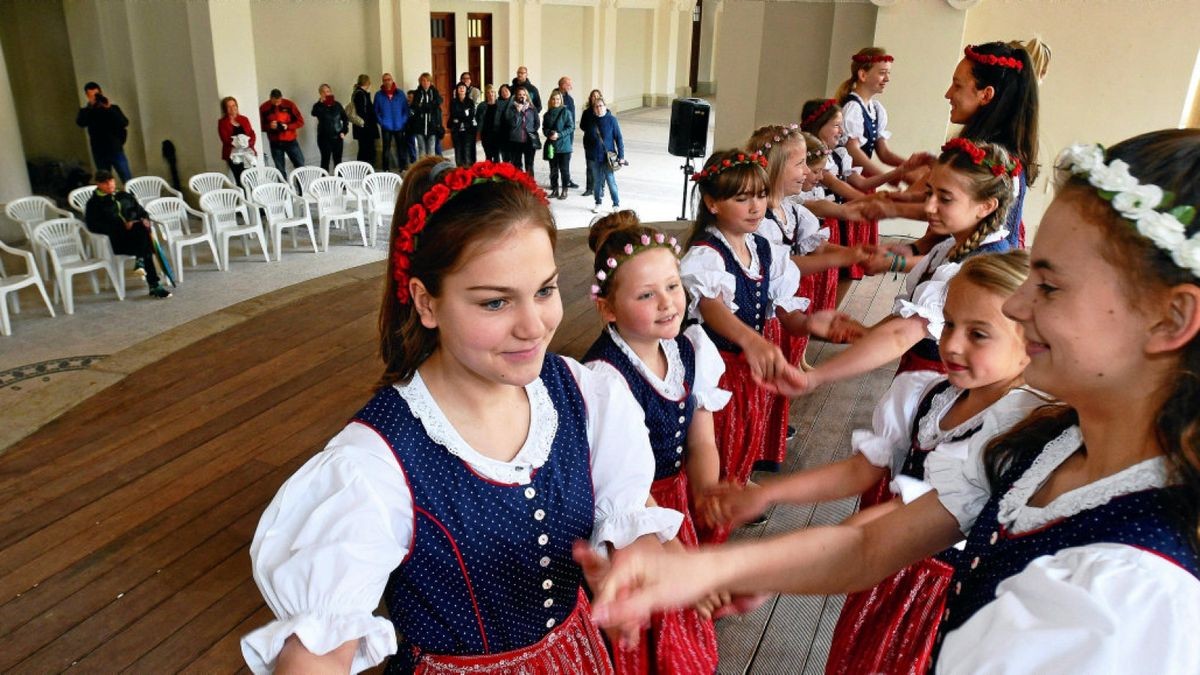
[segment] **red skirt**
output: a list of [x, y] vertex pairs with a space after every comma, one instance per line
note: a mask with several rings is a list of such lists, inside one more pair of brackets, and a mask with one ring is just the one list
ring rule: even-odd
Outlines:
[[[837, 309], [838, 303], [837, 298], [838, 282], [840, 274], [840, 268], [831, 268], [815, 274], [816, 278], [812, 297], [813, 303], [812, 311], [817, 311], [831, 309]], [[841, 245], [839, 221], [833, 217], [823, 218], [822, 226], [828, 228], [830, 233], [829, 244], [834, 245]]]
[[[769, 400], [768, 414], [764, 421], [765, 433], [760, 455], [755, 461], [762, 460], [782, 466], [787, 454], [787, 430], [791, 399], [774, 393], [764, 392]], [[789, 333], [785, 334], [779, 321], [773, 318], [766, 322], [763, 333], [766, 339], [779, 347], [787, 360], [794, 365], [797, 361], [792, 361], [791, 354], [797, 347], [793, 344], [794, 337]], [[806, 347], [808, 339], [801, 337]], [[799, 353], [803, 355], [803, 346]], [[750, 474], [746, 473], [746, 481]]]
[[[877, 245], [879, 240], [878, 231], [878, 221], [872, 220], [870, 221], [841, 221], [842, 235], [842, 244], [846, 246], [853, 246], [863, 244]], [[849, 279], [860, 280], [865, 274], [865, 268], [857, 264], [846, 268]]]
[[600, 634], [590, 617], [590, 605], [584, 592], [580, 588], [576, 607], [566, 619], [537, 643], [524, 648], [500, 653], [468, 656], [420, 654], [414, 673], [418, 675], [460, 674], [464, 672], [475, 672], [499, 675], [555, 675], [565, 673], [591, 673], [611, 675], [614, 671]]
[[[648, 673], [666, 673], [710, 675], [716, 671], [718, 660], [717, 641], [713, 622], [702, 618], [694, 609], [688, 608], [654, 614], [638, 645], [631, 648], [619, 648], [614, 651], [614, 663], [616, 672], [621, 675]], [[680, 511], [685, 516], [677, 536], [686, 549], [698, 548], [698, 539], [689, 508], [687, 475], [682, 471], [674, 476], [655, 481], [651, 487], [651, 494], [659, 506]]]
[[826, 674], [876, 673], [924, 675], [929, 669], [931, 655], [953, 573], [953, 566], [931, 558], [916, 563], [894, 574], [870, 590], [851, 594], [847, 597], [835, 629], [826, 668]]
[[[764, 456], [763, 450], [767, 437], [767, 422], [777, 411], [772, 409], [774, 396], [755, 383], [743, 354], [720, 351], [726, 369], [719, 382], [719, 387], [732, 393], [726, 407], [713, 413], [714, 433], [720, 461], [720, 479], [744, 486], [749, 479], [754, 463]], [[729, 530], [723, 527], [714, 530], [698, 527], [700, 540], [704, 543], [722, 543], [728, 538]]]

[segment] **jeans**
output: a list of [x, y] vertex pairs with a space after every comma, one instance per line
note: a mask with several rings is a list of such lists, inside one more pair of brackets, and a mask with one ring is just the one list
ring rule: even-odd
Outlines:
[[97, 154], [93, 151], [95, 163], [97, 170], [113, 170], [120, 177], [122, 184], [128, 182], [132, 176], [127, 158], [123, 151], [117, 151], [107, 155]]
[[554, 157], [549, 160], [550, 168], [550, 182], [552, 189], [557, 189], [560, 184], [560, 175], [561, 177], [561, 186], [564, 190], [572, 183], [569, 174], [569, 165], [572, 153], [556, 153]]
[[298, 142], [294, 140], [283, 142], [270, 142], [270, 148], [273, 161], [277, 169], [286, 176], [288, 175], [285, 162], [285, 155], [291, 160], [293, 167], [297, 168], [305, 165], [305, 160], [302, 151]]
[[523, 143], [514, 141], [509, 141], [509, 149], [510, 161], [520, 170], [525, 170], [532, 178], [535, 174], [533, 161], [534, 163], [535, 150], [531, 142], [527, 140]]
[[[403, 131], [382, 129], [382, 170], [387, 171], [393, 167], [401, 171], [408, 166], [408, 154], [405, 147]], [[394, 155], [391, 153], [394, 145]], [[395, 156], [394, 163], [390, 161]]]
[[[332, 174], [333, 168], [342, 162], [343, 150], [343, 139], [338, 138], [324, 139], [318, 137], [317, 141], [320, 152], [320, 166]], [[329, 165], [332, 158], [332, 166]]]
[[474, 131], [463, 131], [459, 132], [453, 132], [453, 136], [455, 156], [455, 162], [457, 166], [472, 166], [476, 161], [476, 144]]
[[416, 148], [418, 157], [436, 154], [437, 137], [433, 134], [415, 134]]
[[619, 198], [615, 176], [614, 172], [610, 170], [607, 164], [607, 158], [603, 156], [599, 159], [593, 161], [591, 165], [594, 176], [594, 200], [596, 205], [601, 205], [604, 195], [604, 189], [606, 183], [611, 194], [612, 204], [614, 208], [619, 207]]

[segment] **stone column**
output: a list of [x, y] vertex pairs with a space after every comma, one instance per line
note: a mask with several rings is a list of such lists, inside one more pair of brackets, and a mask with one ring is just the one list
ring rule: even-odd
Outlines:
[[[30, 194], [31, 188], [12, 89], [3, 50], [0, 48], [0, 147], [4, 147], [4, 152], [0, 152], [0, 203], [5, 203]], [[8, 235], [19, 234], [21, 229], [17, 228], [13, 230], [6, 229], [0, 234], [4, 240], [11, 241]]]

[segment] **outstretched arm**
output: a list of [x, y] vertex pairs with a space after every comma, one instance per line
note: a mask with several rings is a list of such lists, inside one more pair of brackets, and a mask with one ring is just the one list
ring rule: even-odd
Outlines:
[[892, 316], [875, 326], [853, 344], [807, 373], [810, 389], [827, 383], [845, 380], [857, 376], [884, 365], [897, 358], [920, 341], [926, 334], [927, 320], [916, 316], [907, 318]]

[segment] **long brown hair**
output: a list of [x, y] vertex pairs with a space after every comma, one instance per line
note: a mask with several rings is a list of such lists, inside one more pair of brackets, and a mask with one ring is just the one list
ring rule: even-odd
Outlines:
[[[1200, 336], [1180, 349], [1174, 379], [1162, 384], [1167, 393], [1154, 421], [1156, 440], [1164, 452], [1174, 481], [1184, 489], [1176, 491], [1178, 516], [1193, 548], [1200, 552], [1200, 372]], [[1181, 284], [1200, 285], [1196, 273], [1176, 265], [1169, 254], [1138, 233], [1133, 224], [1121, 217], [1082, 177], [1072, 176], [1062, 178], [1057, 199], [1070, 199], [1079, 207], [1083, 221], [1103, 230], [1101, 256], [1122, 273], [1124, 290], [1134, 302]], [[1153, 184], [1175, 195], [1175, 205], [1200, 206], [1200, 182], [1194, 178], [1200, 174], [1200, 129], [1171, 129], [1144, 134], [1124, 141], [1107, 150], [1106, 164], [1118, 159], [1127, 163], [1131, 174], [1143, 184]], [[1078, 413], [1064, 404], [1044, 410], [989, 445], [984, 456], [989, 480], [994, 487], [1011, 464], [1041, 451], [1042, 447], [1069, 426], [1078, 423]], [[1185, 228], [1189, 238], [1200, 232], [1200, 217]]]
[[1039, 173], [1037, 150], [1038, 138], [1039, 92], [1034, 64], [1025, 49], [1000, 42], [992, 42], [971, 47], [978, 54], [1017, 59], [1023, 66], [1019, 69], [982, 63], [968, 59], [976, 88], [981, 90], [991, 85], [995, 93], [992, 99], [978, 110], [964, 125], [959, 136], [978, 142], [998, 143], [1012, 154], [1020, 158], [1025, 167], [1027, 184], [1033, 185]]
[[[734, 163], [739, 154], [746, 155], [744, 151], [737, 149], [715, 151], [706, 161], [700, 173], [706, 173], [708, 169], [729, 160], [731, 166], [696, 183], [696, 189], [701, 196], [717, 202], [733, 198], [745, 192], [756, 194], [768, 191], [766, 170], [759, 164], [752, 162]], [[688, 238], [688, 246], [692, 245], [704, 232], [708, 227], [717, 225], [716, 219], [701, 199], [696, 201], [696, 220]]]
[[[553, 247], [556, 242], [556, 228], [550, 209], [523, 186], [509, 181], [489, 182], [475, 183], [457, 193], [428, 218], [415, 249], [408, 257], [410, 277], [421, 281], [429, 293], [436, 297], [440, 294], [445, 277], [455, 272], [475, 250], [478, 243], [496, 240], [519, 225], [527, 224], [544, 229]], [[417, 369], [438, 347], [438, 332], [423, 325], [412, 301], [401, 303], [397, 296], [397, 283], [394, 275], [397, 259], [394, 253], [389, 259], [379, 318], [380, 352], [385, 368], [378, 383], [380, 387], [410, 380]], [[392, 220], [389, 250], [394, 250], [395, 233], [407, 222], [407, 213], [435, 183], [433, 169], [447, 161], [440, 157], [430, 156], [421, 159], [406, 171]]]
[[975, 143], [976, 147], [984, 152], [984, 159], [979, 163], [965, 150], [952, 146], [942, 152], [938, 159], [938, 164], [949, 167], [966, 180], [968, 193], [975, 202], [995, 198], [997, 207], [982, 219], [967, 238], [953, 247], [948, 255], [951, 262], [961, 261], [981, 246], [986, 238], [1003, 227], [1013, 202], [1012, 178], [1006, 173], [995, 175], [989, 166], [1013, 166], [1013, 161], [1002, 146], [992, 143]]

